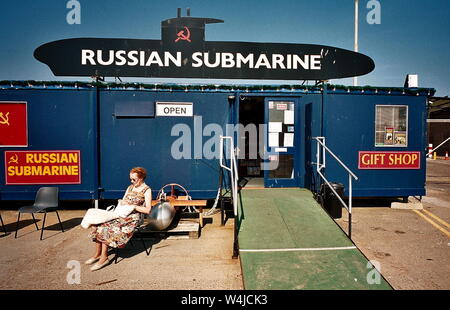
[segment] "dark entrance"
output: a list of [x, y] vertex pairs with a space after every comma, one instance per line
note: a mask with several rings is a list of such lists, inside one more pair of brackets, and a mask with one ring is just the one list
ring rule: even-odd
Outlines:
[[264, 97], [241, 97], [239, 107], [239, 122], [242, 126], [239, 132], [239, 141], [240, 143], [238, 167], [239, 176], [251, 181], [251, 183], [255, 185], [259, 184], [263, 186], [264, 171], [261, 168], [262, 160], [260, 152], [265, 146], [259, 144], [265, 142], [259, 138], [264, 134], [260, 130], [260, 124], [264, 124], [265, 111], [264, 108]]

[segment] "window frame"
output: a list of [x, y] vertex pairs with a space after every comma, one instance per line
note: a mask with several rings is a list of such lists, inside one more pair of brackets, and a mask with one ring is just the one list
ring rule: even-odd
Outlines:
[[[409, 106], [407, 105], [401, 104], [397, 105], [389, 104], [390, 105], [377, 104], [375, 106], [374, 137], [374, 147], [381, 148], [379, 147], [396, 148], [407, 148], [409, 143]], [[383, 131], [377, 131], [377, 111], [378, 107], [395, 107], [399, 108], [403, 107], [406, 108], [406, 130], [404, 131], [406, 134], [406, 144], [404, 145], [389, 145], [385, 144], [381, 145], [377, 145], [377, 133]], [[395, 132], [399, 132], [400, 131], [395, 131], [394, 125], [393, 123], [392, 126], [394, 128], [393, 133], [395, 136]], [[395, 123], [394, 119], [393, 118], [394, 123]]]

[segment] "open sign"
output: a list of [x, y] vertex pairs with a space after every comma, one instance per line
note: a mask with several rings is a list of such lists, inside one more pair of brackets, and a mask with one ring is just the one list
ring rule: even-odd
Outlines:
[[185, 102], [156, 102], [156, 116], [164, 116], [187, 117], [192, 117], [193, 115], [193, 103]]

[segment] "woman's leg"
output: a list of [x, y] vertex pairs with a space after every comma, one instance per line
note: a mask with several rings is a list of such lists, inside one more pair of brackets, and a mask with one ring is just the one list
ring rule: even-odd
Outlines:
[[98, 264], [101, 264], [108, 260], [108, 245], [105, 243], [101, 243], [101, 253], [100, 258]]
[[101, 255], [102, 247], [102, 243], [97, 240], [95, 240], [95, 252], [93, 258], [99, 258]]

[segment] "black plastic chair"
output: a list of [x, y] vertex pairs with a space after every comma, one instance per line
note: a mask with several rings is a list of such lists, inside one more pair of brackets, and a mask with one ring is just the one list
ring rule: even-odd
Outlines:
[[41, 187], [37, 192], [34, 204], [30, 206], [21, 207], [18, 211], [19, 211], [17, 223], [16, 227], [15, 238], [17, 238], [17, 234], [19, 226], [20, 214], [23, 213], [30, 213], [32, 216], [37, 230], [39, 230], [36, 220], [33, 213], [44, 213], [44, 217], [41, 232], [40, 240], [42, 240], [45, 223], [47, 212], [56, 212], [58, 219], [62, 232], [64, 231], [57, 209], [59, 208], [59, 189], [56, 187]]
[[2, 218], [0, 213], [0, 219], [3, 230], [6, 235], [7, 233], [7, 231], [5, 226], [4, 225], [3, 219]]

